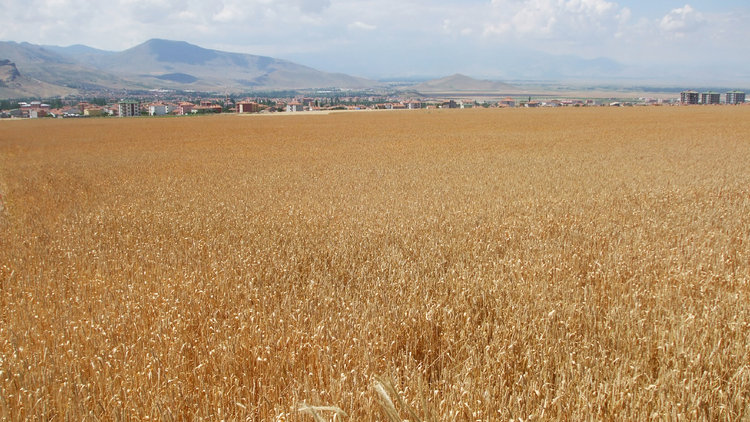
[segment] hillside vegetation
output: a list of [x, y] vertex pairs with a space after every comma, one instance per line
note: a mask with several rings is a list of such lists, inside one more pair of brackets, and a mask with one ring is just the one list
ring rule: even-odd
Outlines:
[[267, 117], [223, 116], [157, 119], [46, 120], [6, 122], [0, 132], [0, 420], [78, 420], [171, 419], [238, 420], [490, 420], [740, 420], [750, 416], [750, 109], [743, 107], [623, 108], [619, 109], [446, 110]]

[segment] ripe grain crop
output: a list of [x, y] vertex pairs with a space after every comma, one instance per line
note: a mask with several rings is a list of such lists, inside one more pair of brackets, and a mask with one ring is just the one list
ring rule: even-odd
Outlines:
[[6, 123], [0, 129], [0, 420], [398, 420], [738, 420], [750, 417], [750, 109], [741, 106], [614, 109], [416, 111], [265, 118], [214, 117], [157, 119], [44, 120]]

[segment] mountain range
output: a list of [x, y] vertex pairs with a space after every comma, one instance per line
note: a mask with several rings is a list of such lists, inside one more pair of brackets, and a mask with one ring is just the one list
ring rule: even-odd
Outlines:
[[[181, 41], [153, 39], [126, 50], [117, 52], [101, 50], [82, 45], [64, 47], [20, 42], [0, 41], [0, 98], [52, 97], [92, 91], [128, 91], [158, 89], [230, 93], [333, 88], [361, 90], [383, 87], [393, 88], [393, 84], [341, 73], [326, 72], [290, 61], [271, 57], [207, 49]], [[633, 85], [670, 87], [677, 86], [676, 81], [715, 80], [737, 89], [736, 80], [746, 81], [745, 69], [738, 69], [731, 80], [722, 81], [713, 75], [711, 66], [693, 68], [688, 72], [678, 66], [669, 69], [626, 66], [609, 59], [585, 59], [574, 56], [559, 56], [532, 51], [488, 49], [480, 58], [457, 55], [451, 59], [463, 72], [514, 81], [522, 86], [547, 85], [556, 80], [567, 80], [587, 84], [608, 81], [606, 86]], [[402, 91], [424, 94], [456, 93], [460, 94], [483, 93], [520, 94], [515, 87], [492, 80], [478, 80], [459, 74], [420, 83], [434, 76], [431, 69], [444, 68], [443, 54], [436, 50], [443, 47], [436, 44], [416, 54], [398, 54], [398, 46], [392, 46], [398, 59], [393, 62], [370, 61], [359, 52], [342, 49], [334, 57], [312, 52], [292, 59], [323, 68], [336, 62], [336, 68], [353, 73], [381, 77], [392, 74]], [[393, 72], [414, 82], [406, 85]], [[342, 61], [342, 56], [355, 59]]]
[[65, 47], [36, 45], [27, 43], [0, 42], [0, 68], [5, 68], [0, 75], [0, 97], [43, 96], [65, 95], [77, 90], [126, 89], [132, 90], [157, 88], [220, 92], [241, 92], [269, 90], [320, 88], [364, 89], [378, 86], [378, 82], [339, 73], [328, 73], [288, 61], [270, 57], [236, 53], [207, 49], [181, 41], [154, 39], [120, 52], [104, 51], [81, 45]]

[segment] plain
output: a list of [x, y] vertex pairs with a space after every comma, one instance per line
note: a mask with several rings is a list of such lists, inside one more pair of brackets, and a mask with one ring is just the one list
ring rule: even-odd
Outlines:
[[202, 419], [207, 420], [303, 420], [341, 418], [334, 406], [354, 420], [410, 419], [439, 420], [616, 420], [679, 419], [740, 420], [750, 415], [750, 108], [729, 106], [425, 111], [382, 113], [353, 113], [261, 119], [230, 116], [163, 119], [43, 120], [3, 124], [0, 134], [0, 418], [56, 420]]

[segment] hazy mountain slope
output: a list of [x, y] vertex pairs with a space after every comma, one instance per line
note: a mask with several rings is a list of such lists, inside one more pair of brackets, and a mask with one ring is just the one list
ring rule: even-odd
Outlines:
[[111, 56], [117, 54], [116, 52], [97, 49], [85, 45], [78, 44], [65, 47], [48, 45], [41, 46], [45, 49], [67, 58], [80, 64], [96, 67], [100, 67], [104, 57]]
[[[474, 75], [483, 79], [508, 81], [513, 80], [527, 81], [532, 80], [611, 80], [629, 71], [630, 66], [605, 58], [588, 58], [572, 55], [561, 55], [528, 48], [491, 43], [479, 43], [467, 49], [462, 40], [449, 37], [440, 38], [439, 42], [424, 43], [416, 50], [411, 43], [383, 42], [374, 37], [368, 45], [353, 44], [343, 45], [334, 50], [297, 52], [289, 55], [289, 59], [322, 69], [327, 69], [335, 64], [337, 71], [380, 79], [429, 79], [456, 73]], [[374, 57], [390, 57], [390, 60], [375, 60]]]
[[80, 62], [75, 55], [63, 55], [44, 47], [28, 43], [0, 42], [0, 59], [8, 59], [14, 62], [22, 75], [50, 84], [72, 89], [119, 88], [132, 88], [141, 87], [131, 81], [124, 80], [114, 75]]
[[375, 85], [373, 81], [341, 74], [328, 73], [290, 62], [269, 57], [219, 51], [204, 48], [180, 41], [154, 39], [119, 53], [99, 56], [99, 67], [104, 70], [148, 84], [175, 86], [188, 85], [193, 89], [237, 89], [266, 88], [277, 89], [330, 87], [351, 88], [365, 88]]
[[7, 59], [13, 61], [22, 75], [53, 85], [58, 85], [67, 89], [143, 89], [160, 88], [239, 92], [252, 90], [320, 88], [367, 88], [375, 86], [376, 82], [343, 74], [322, 72], [306, 66], [270, 57], [225, 52], [207, 49], [180, 41], [154, 39], [121, 52], [109, 52], [81, 45], [65, 47], [32, 45], [28, 43], [0, 42], [0, 60]]
[[410, 87], [407, 89], [423, 93], [452, 93], [465, 92], [470, 93], [481, 92], [508, 93], [520, 91], [515, 87], [503, 82], [484, 80], [479, 80], [460, 74], [455, 74], [450, 76], [429, 81], [424, 82]]

